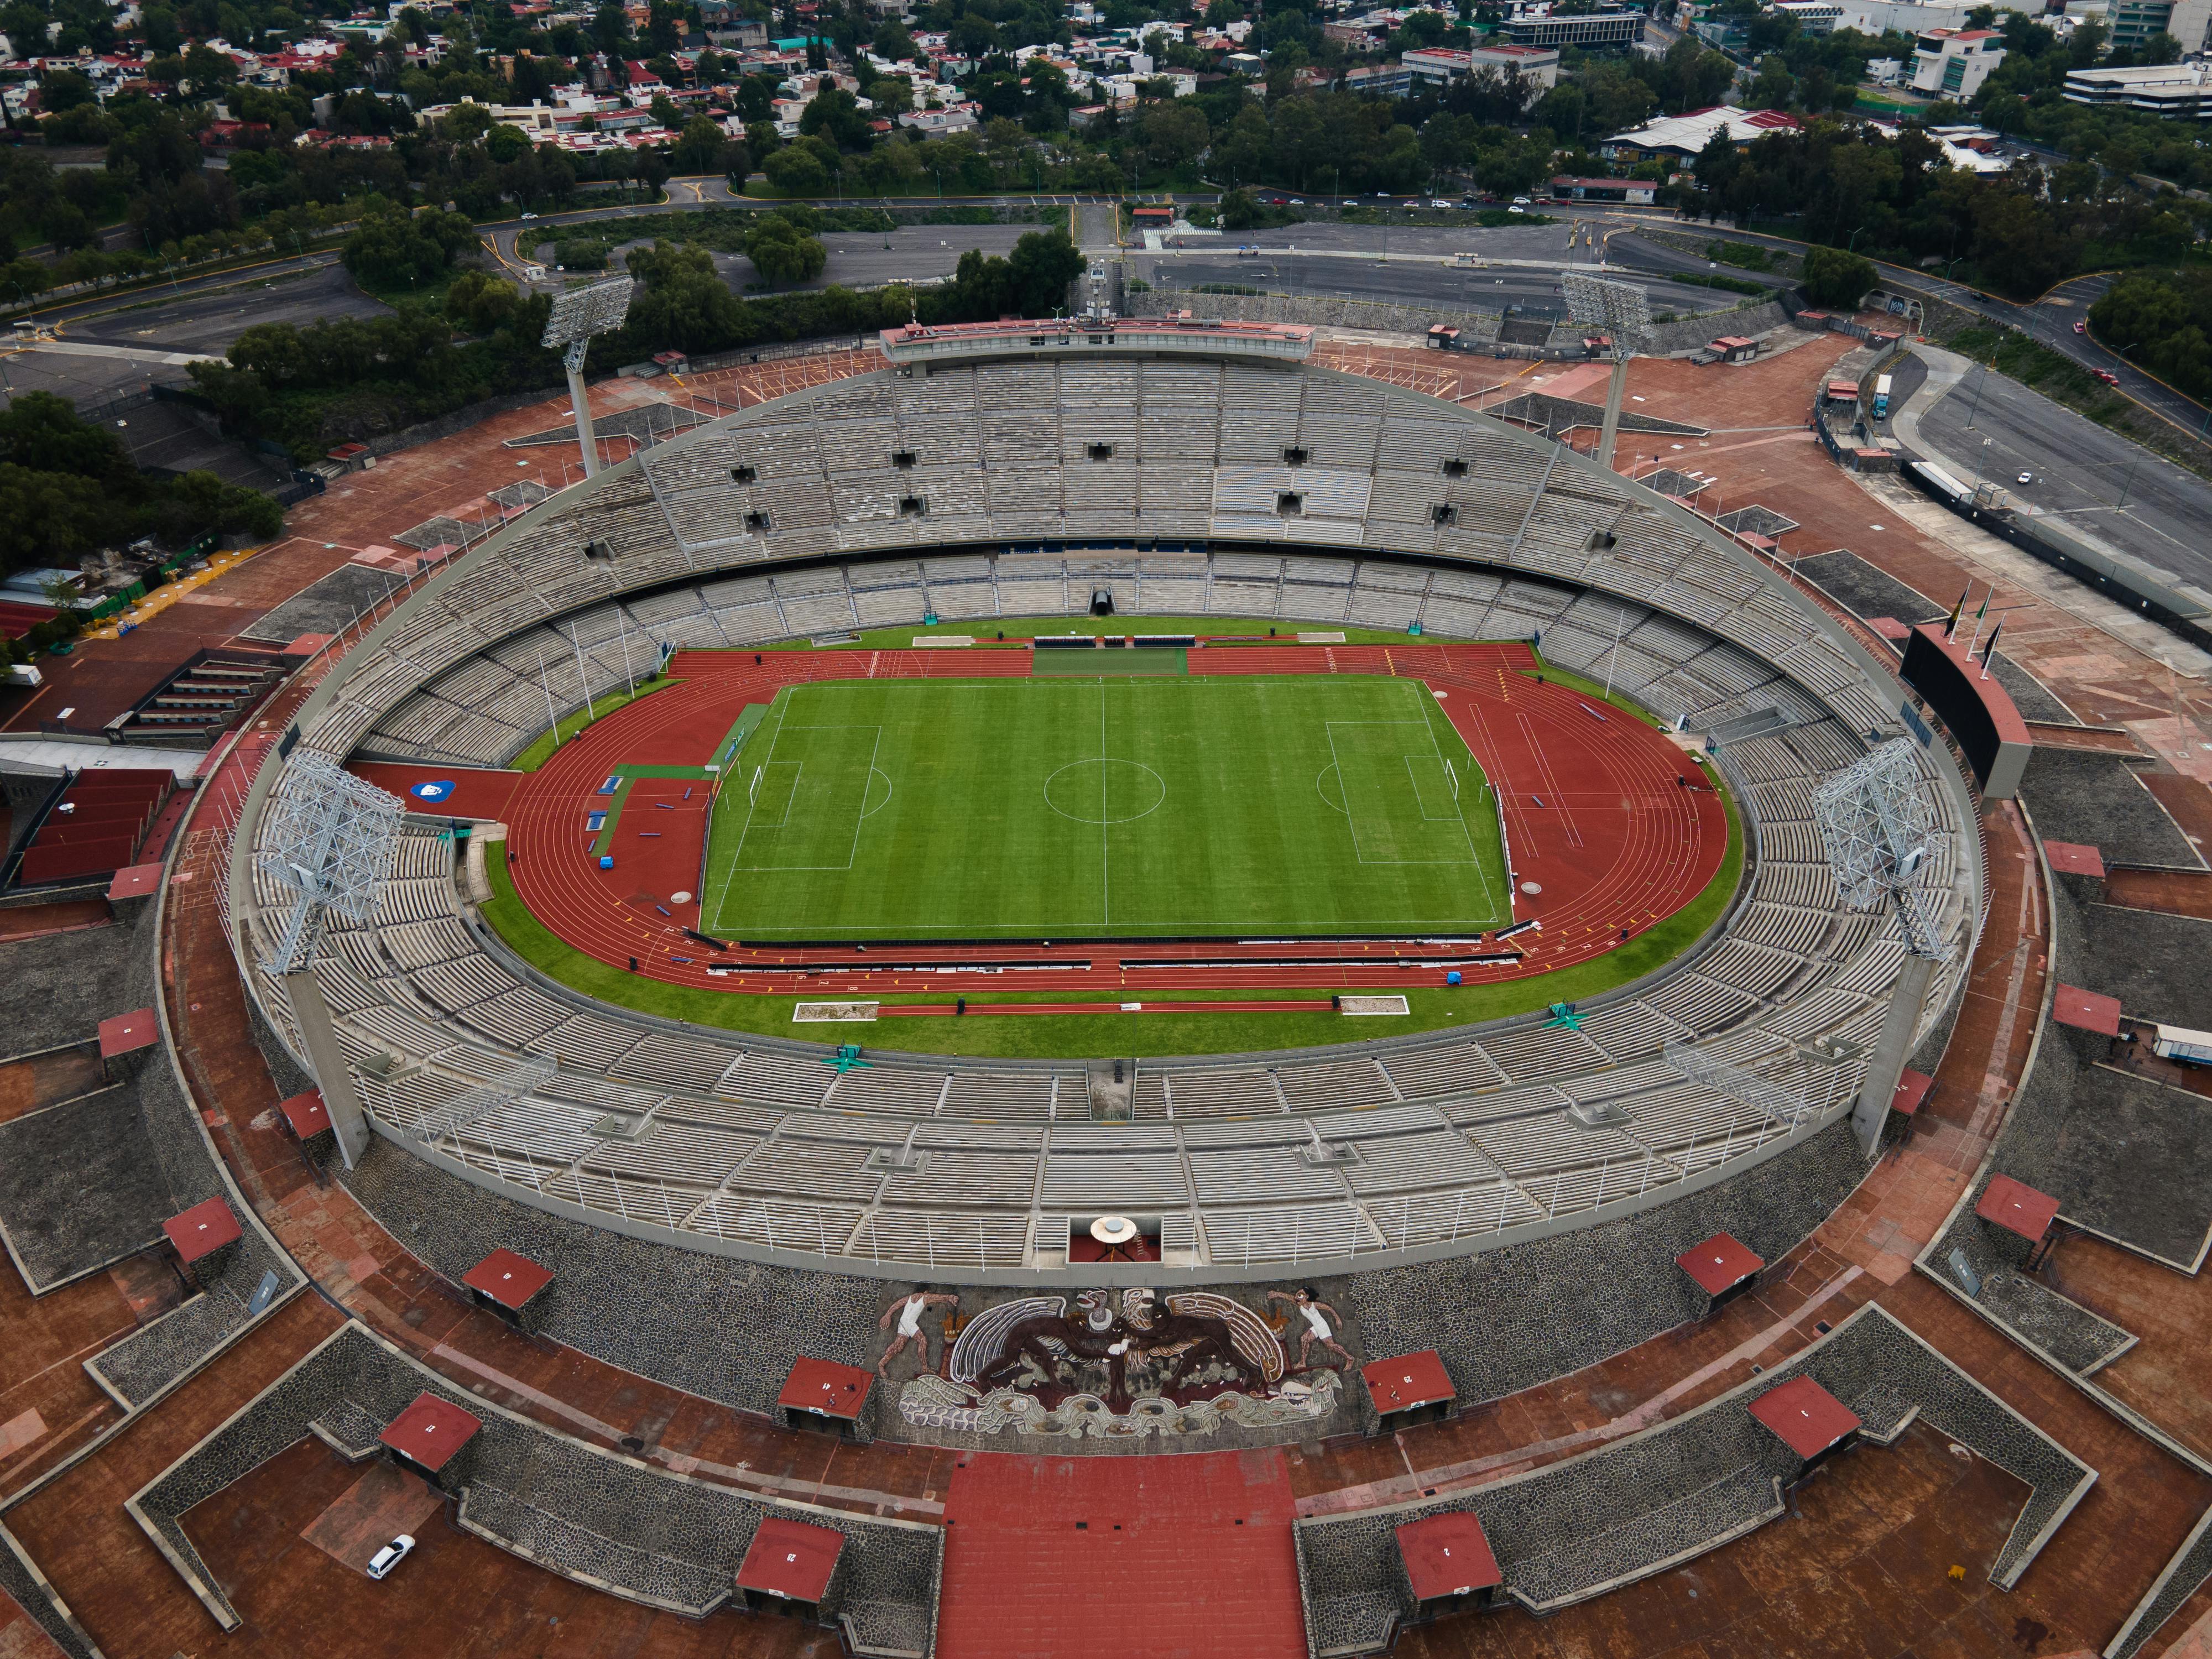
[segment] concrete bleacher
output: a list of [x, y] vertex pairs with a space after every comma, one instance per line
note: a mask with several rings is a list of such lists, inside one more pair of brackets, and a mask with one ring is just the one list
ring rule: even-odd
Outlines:
[[[1019, 1178], [1001, 1159], [966, 1177], [962, 1153], [939, 1149], [927, 1187], [882, 1188], [847, 1154], [824, 1152], [807, 1124], [779, 1123], [773, 1109], [823, 1105], [835, 1081], [811, 1065], [697, 1031], [651, 1031], [611, 1008], [586, 1012], [558, 988], [535, 983], [462, 921], [453, 884], [407, 866], [372, 938], [339, 932], [343, 960], [325, 969], [332, 1002], [371, 1052], [409, 1053], [434, 1042], [461, 1076], [368, 1085], [372, 1107], [393, 1124], [407, 1123], [500, 1062], [431, 1035], [433, 1024], [473, 1034], [489, 1049], [531, 1049], [638, 1086], [669, 1086], [716, 1098], [670, 1102], [645, 1146], [592, 1156], [587, 1112], [489, 1118], [437, 1142], [460, 1163], [574, 1204], [725, 1238], [880, 1257], [914, 1238], [930, 1258], [937, 1228], [972, 1242], [978, 1266], [1024, 1266], [1036, 1258], [1028, 1231], [976, 1206], [1017, 1203]], [[1672, 1042], [1771, 1018], [1786, 1029], [1752, 1042], [1745, 1057], [1770, 1060], [1816, 1035], [1870, 1041], [1902, 949], [1877, 919], [1841, 913], [1810, 817], [1809, 781], [1856, 742], [1831, 719], [1732, 746], [1759, 853], [1753, 901], [1738, 914], [1744, 929], [1646, 994], [1596, 1012], [1586, 1034], [1513, 1029], [1468, 1043], [1418, 1045], [1355, 1065], [1146, 1067], [1139, 1075], [1139, 1115], [1177, 1119], [1304, 1112], [1374, 1098], [1431, 1097], [1633, 1065]], [[1370, 1164], [1356, 1186], [1331, 1172], [1333, 1206], [1276, 1218], [1236, 1213], [1224, 1233], [1239, 1263], [1305, 1252], [1327, 1237], [1356, 1252], [1432, 1243], [1636, 1198], [1725, 1158], [1757, 1151], [1771, 1135], [1731, 1101], [1657, 1097], [1630, 1135], [1603, 1147], [1564, 1118], [1568, 1098], [1523, 1111], [1510, 1148], [1476, 1133], [1434, 1142], [1355, 1127]], [[926, 1116], [1003, 1111], [1057, 1117], [1057, 1084], [1036, 1079], [1024, 1111], [965, 1067], [896, 1066], [837, 1080], [840, 1111]], [[1279, 616], [1293, 594], [1311, 610], [1339, 604], [1354, 583], [1412, 567], [1294, 558], [1267, 558]], [[1534, 630], [1577, 602], [1568, 591], [1539, 583], [1494, 583], [1486, 612]], [[1711, 667], [1734, 648], [1684, 632], [1672, 647], [1704, 661], [1716, 679], [1708, 702], [1774, 677], [1746, 656], [1725, 675]], [[702, 1155], [690, 1126], [775, 1135], [769, 1153], [728, 1141]], [[1133, 1182], [1120, 1189], [1121, 1203], [1202, 1205], [1187, 1188], [1168, 1194]], [[619, 638], [632, 624], [604, 606], [569, 643]], [[978, 589], [1001, 581], [994, 562], [976, 559], [950, 572]], [[732, 596], [789, 619], [775, 584]], [[1117, 1172], [1107, 1171], [1083, 1189], [1103, 1204]], [[1088, 586], [1062, 574], [1057, 591], [1085, 603]], [[1033, 556], [1012, 580], [1034, 588], [1042, 562]], [[417, 836], [410, 859], [449, 856]], [[483, 685], [481, 655], [457, 672]], [[1231, 570], [1249, 578], [1260, 561], [1247, 554]], [[916, 1191], [932, 1194], [932, 1207], [906, 1208]], [[705, 1200], [732, 1180], [740, 1194]], [[1680, 1081], [1668, 1070], [1642, 1087]]]
[[[1161, 1210], [1194, 1257], [1250, 1263], [1452, 1244], [1646, 1202], [1795, 1134], [1734, 1101], [1692, 1090], [1657, 1055], [1666, 1043], [1705, 1042], [1830, 1109], [1856, 1085], [1852, 1063], [1812, 1078], [1796, 1046], [1820, 1036], [1872, 1045], [1902, 953], [1893, 923], [1843, 910], [1810, 817], [1812, 784], [1896, 721], [1848, 650], [1771, 580], [1630, 485], [1525, 435], [1365, 380], [1206, 362], [1063, 360], [846, 380], [702, 428], [523, 517], [397, 615], [344, 665], [343, 691], [309, 706], [303, 740], [321, 751], [486, 764], [676, 645], [781, 639], [935, 615], [972, 619], [1083, 611], [1100, 586], [1126, 611], [1410, 626], [1461, 638], [1522, 638], [1698, 729], [1772, 709], [1765, 732], [1723, 748], [1754, 845], [1748, 896], [1705, 951], [1628, 993], [1591, 1003], [1581, 1033], [1541, 1030], [1536, 1018], [1389, 1045], [1364, 1063], [1296, 1055], [1246, 1063], [1140, 1062], [1136, 1111], [1168, 1138], [1152, 1150], [1078, 1151], [1080, 1081], [1048, 1066], [885, 1059], [836, 1085], [805, 1048], [666, 1024], [585, 1001], [535, 976], [471, 922], [447, 871], [410, 873], [370, 928], [338, 930], [320, 974], [372, 1112], [433, 1158], [547, 1203], [700, 1241], [860, 1260], [933, 1259], [940, 1231], [981, 1268], [1044, 1264], [1062, 1211], [1085, 1204]], [[1401, 1123], [1372, 1111], [1343, 1127], [1361, 1160], [1270, 1191], [1255, 1176], [1283, 1159], [1263, 1123], [1399, 1099], [1419, 1109]], [[945, 1118], [1040, 1126], [1036, 1145], [925, 1147], [919, 1176], [869, 1168], [868, 1152]], [[442, 1106], [528, 1051], [558, 1060], [558, 1083], [470, 1123], [445, 1123]], [[1929, 773], [1964, 855], [1942, 925], [1963, 937], [1979, 878], [1954, 777]], [[1255, 519], [1242, 548], [1158, 546], [1160, 537], [1221, 537], [1223, 516]], [[644, 1134], [612, 1136], [592, 1127], [631, 1093]], [[1626, 1121], [1594, 1135], [1569, 1109], [1604, 1097]], [[257, 975], [257, 991], [281, 1035], [289, 1025], [280, 986]], [[1201, 1145], [1193, 1132], [1223, 1117], [1231, 1139]], [[1929, 999], [1932, 1015], [1956, 988], [1954, 963]]]

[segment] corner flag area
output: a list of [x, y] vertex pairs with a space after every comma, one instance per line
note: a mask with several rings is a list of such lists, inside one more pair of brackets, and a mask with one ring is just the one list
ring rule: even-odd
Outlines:
[[1362, 674], [1277, 678], [1209, 677], [824, 681], [785, 688], [725, 769], [713, 812], [700, 898], [708, 933], [759, 940], [1478, 932], [1510, 921], [1497, 801], [1466, 744], [1419, 681]]

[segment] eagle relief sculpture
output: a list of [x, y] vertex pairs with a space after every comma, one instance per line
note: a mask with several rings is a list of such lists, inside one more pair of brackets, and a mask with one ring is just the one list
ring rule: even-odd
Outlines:
[[1065, 1296], [1021, 1297], [993, 1305], [965, 1322], [940, 1374], [926, 1370], [906, 1384], [900, 1396], [901, 1416], [915, 1425], [992, 1433], [1010, 1425], [1024, 1433], [1117, 1437], [1210, 1432], [1224, 1419], [1249, 1428], [1313, 1420], [1333, 1413], [1341, 1395], [1341, 1377], [1328, 1365], [1292, 1372], [1283, 1344], [1260, 1316], [1239, 1301], [1208, 1292], [1175, 1292], [1163, 1298], [1148, 1288], [1081, 1291], [1071, 1309]]

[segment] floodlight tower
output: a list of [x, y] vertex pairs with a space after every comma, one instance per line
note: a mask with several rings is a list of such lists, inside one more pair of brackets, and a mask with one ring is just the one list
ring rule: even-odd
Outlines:
[[361, 926], [373, 920], [392, 860], [404, 808], [393, 795], [350, 774], [325, 755], [309, 751], [293, 759], [272, 804], [256, 861], [262, 877], [292, 895], [276, 944], [262, 966], [283, 979], [295, 1021], [319, 1085], [344, 1164], [350, 1170], [367, 1148], [368, 1133], [360, 1100], [313, 969], [328, 920], [334, 915]]
[[1562, 284], [1571, 319], [1580, 324], [1604, 328], [1612, 355], [1612, 370], [1596, 459], [1601, 466], [1611, 470], [1629, 359], [1649, 335], [1651, 325], [1647, 295], [1641, 288], [1570, 271], [1562, 274]]
[[1921, 781], [1915, 746], [1901, 737], [1881, 745], [1822, 781], [1814, 790], [1814, 817], [1844, 901], [1856, 908], [1893, 907], [1899, 918], [1906, 951], [1853, 1115], [1854, 1127], [1869, 1155], [1875, 1152], [1933, 972], [1949, 955], [1922, 878], [1932, 868], [1936, 841], [1936, 813]]
[[619, 330], [623, 325], [635, 288], [631, 279], [625, 277], [556, 295], [541, 344], [561, 349], [581, 449], [583, 470], [586, 478], [597, 473], [599, 463], [582, 368], [592, 338]]

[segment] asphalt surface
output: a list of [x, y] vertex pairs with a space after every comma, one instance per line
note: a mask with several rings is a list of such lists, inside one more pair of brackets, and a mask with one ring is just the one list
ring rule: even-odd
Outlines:
[[[2204, 428], [2212, 410], [2142, 373], [2087, 333], [2075, 333], [2073, 325], [2086, 319], [2087, 308], [2112, 280], [2107, 273], [2071, 278], [2034, 301], [2019, 304], [1946, 280], [1933, 273], [1876, 262], [1883, 286], [1905, 294], [1941, 300], [2021, 330], [2085, 368], [2103, 369], [2116, 375], [2119, 389], [2141, 405], [2194, 434]], [[1609, 227], [1632, 229], [1640, 223], [1686, 224], [1664, 210], [1642, 212], [1613, 209], [1603, 215]], [[1729, 240], [1801, 252], [1804, 244], [1783, 238], [1717, 225], [1707, 228]]]
[[245, 328], [264, 322], [308, 323], [333, 317], [385, 315], [390, 308], [358, 290], [332, 255], [317, 255], [137, 292], [80, 300], [40, 313], [40, 322], [58, 326], [59, 349], [0, 348], [7, 383], [14, 392], [46, 391], [85, 404], [145, 390], [151, 382], [183, 380], [188, 367], [173, 359], [180, 355], [221, 356]]
[[[2212, 590], [2212, 550], [2204, 541], [2203, 526], [2212, 523], [2212, 483], [1981, 365], [1973, 365], [1932, 404], [1914, 409], [1923, 447], [1936, 449], [1963, 483], [1993, 483], [2006, 489], [2015, 506], [2119, 550], [2198, 586]], [[2033, 482], [2018, 483], [2023, 471]]]
[[[983, 226], [907, 226], [886, 233], [826, 232], [820, 236], [829, 257], [821, 276], [794, 288], [872, 287], [902, 281], [928, 281], [951, 276], [963, 252], [972, 249], [1002, 257], [1010, 252], [1019, 236], [1036, 228], [1034, 225], [1001, 224]], [[741, 253], [713, 252], [715, 266], [734, 289], [750, 295], [768, 291], [752, 262]], [[650, 238], [642, 238], [614, 245], [610, 252], [610, 273], [621, 270], [623, 256], [631, 248], [650, 245]]]

